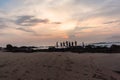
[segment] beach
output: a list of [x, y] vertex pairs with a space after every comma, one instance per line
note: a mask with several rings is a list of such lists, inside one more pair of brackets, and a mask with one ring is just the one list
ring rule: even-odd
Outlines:
[[82, 53], [82, 54], [67, 52], [45, 52], [27, 53], [18, 53], [4, 52], [0, 52], [0, 80], [120, 80], [120, 73], [119, 75], [120, 67], [120, 54], [112, 54], [94, 53]]

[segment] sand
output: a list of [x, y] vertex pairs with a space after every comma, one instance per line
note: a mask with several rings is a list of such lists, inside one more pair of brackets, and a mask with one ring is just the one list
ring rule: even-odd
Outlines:
[[120, 54], [96, 54], [98, 53], [92, 54], [88, 53], [82, 54], [72, 53], [68, 52], [64, 53], [65, 52], [55, 53], [56, 52], [46, 53], [42, 52], [38, 53], [16, 53], [0, 52], [0, 80], [120, 80], [120, 74], [114, 71], [120, 71]]

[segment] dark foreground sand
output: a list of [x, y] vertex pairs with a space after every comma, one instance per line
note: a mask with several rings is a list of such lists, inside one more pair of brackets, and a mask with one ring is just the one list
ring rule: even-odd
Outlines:
[[[120, 73], [119, 75], [120, 67], [120, 54], [91, 54], [87, 53], [85, 54], [67, 53], [17, 53], [19, 54], [14, 53], [10, 53], [0, 52], [0, 80], [120, 80]], [[119, 72], [114, 72], [117, 71]]]

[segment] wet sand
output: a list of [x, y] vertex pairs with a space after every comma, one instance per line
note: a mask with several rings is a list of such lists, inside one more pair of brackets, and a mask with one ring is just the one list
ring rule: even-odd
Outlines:
[[[43, 52], [37, 53], [14, 53], [0, 52], [0, 80], [120, 80], [120, 73], [119, 75], [120, 65], [120, 54], [92, 54], [88, 53], [82, 54], [72, 53], [68, 52], [64, 53], [65, 52], [57, 53], [41, 53]], [[116, 72], [117, 70], [118, 72]]]

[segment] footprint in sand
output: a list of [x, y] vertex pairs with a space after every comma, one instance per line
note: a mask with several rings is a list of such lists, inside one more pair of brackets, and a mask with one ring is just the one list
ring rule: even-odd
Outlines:
[[59, 55], [57, 56], [61, 56], [63, 55]]
[[98, 79], [107, 80], [109, 79], [107, 79], [103, 76], [99, 74], [94, 74], [92, 77]]
[[50, 68], [54, 67], [49, 65], [46, 67]]
[[120, 74], [120, 71], [112, 71], [118, 74]]
[[11, 72], [15, 73], [19, 70], [17, 69], [15, 69]]
[[25, 73], [30, 73], [30, 71], [26, 70]]
[[0, 64], [0, 68], [2, 68], [8, 65], [6, 64]]
[[85, 73], [83, 75], [87, 76], [89, 74]]
[[44, 80], [42, 77], [40, 80]]
[[52, 80], [49, 78], [47, 78], [47, 80]]
[[[5, 78], [9, 77], [6, 75], [0, 75], [0, 78]], [[2, 79], [0, 79], [0, 80], [1, 80]]]
[[43, 67], [52, 68], [54, 66], [44, 64]]
[[4, 73], [8, 74], [10, 72], [7, 71]]
[[16, 79], [19, 80], [23, 80], [20, 78]]
[[112, 80], [118, 80], [112, 76], [109, 78]]
[[71, 68], [67, 68], [64, 70], [68, 71], [72, 71], [72, 69]]
[[79, 74], [79, 72], [75, 72], [78, 74]]
[[46, 63], [45, 65], [44, 63], [43, 67], [47, 67]]

